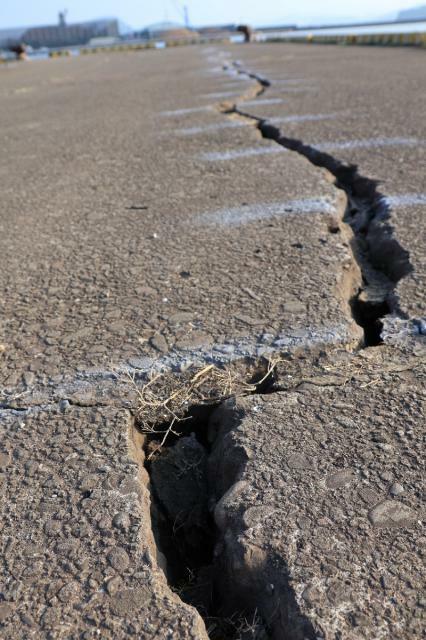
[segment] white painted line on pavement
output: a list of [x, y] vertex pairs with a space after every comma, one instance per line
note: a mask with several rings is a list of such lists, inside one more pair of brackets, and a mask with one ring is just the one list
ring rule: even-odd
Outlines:
[[[425, 141], [414, 138], [372, 138], [374, 139], [355, 140], [318, 143], [310, 144], [311, 148], [321, 151], [328, 151], [363, 148], [375, 148], [393, 146], [418, 146]], [[277, 145], [269, 147], [250, 147], [243, 149], [239, 149], [222, 152], [208, 152], [200, 155], [201, 159], [209, 161], [221, 161], [232, 160], [246, 157], [264, 155], [289, 151], [285, 147]]]
[[[35, 390], [17, 391], [16, 396], [23, 404], [28, 403], [28, 412], [46, 410], [55, 403], [80, 395], [90, 398], [99, 398], [98, 389], [102, 389], [104, 399], [108, 398], [108, 392], [112, 388], [116, 389], [117, 379], [121, 378], [124, 384], [127, 380], [127, 374], [136, 375], [140, 379], [154, 372], [177, 371], [184, 371], [190, 367], [196, 367], [208, 364], [225, 365], [249, 357], [270, 357], [284, 350], [292, 350], [326, 344], [346, 344], [354, 339], [350, 324], [342, 323], [330, 326], [309, 326], [289, 328], [285, 333], [272, 334], [263, 332], [254, 336], [229, 337], [220, 343], [191, 346], [172, 351], [157, 358], [142, 355], [130, 357], [126, 363], [122, 363], [108, 370], [97, 368], [79, 371], [74, 375], [61, 375]], [[13, 409], [0, 409], [0, 416], [16, 413]], [[13, 397], [13, 390], [8, 391], [9, 404]], [[263, 325], [268, 326], [269, 320], [265, 318]]]
[[334, 112], [336, 113], [314, 114], [300, 114], [277, 117], [268, 118], [266, 122], [279, 124], [280, 123], [302, 122], [317, 121], [329, 120], [337, 118], [341, 113]]
[[212, 111], [213, 107], [208, 105], [207, 106], [203, 106], [187, 108], [166, 111], [160, 112], [160, 115], [169, 117], [172, 116], [177, 116], [196, 113], [201, 112]]
[[263, 99], [259, 98], [257, 99], [243, 101], [244, 106], [245, 105], [251, 106], [264, 105], [270, 105], [281, 104], [285, 102], [285, 100], [281, 98], [267, 98]]
[[275, 146], [261, 147], [250, 147], [239, 150], [231, 150], [223, 152], [209, 152], [201, 154], [200, 157], [202, 160], [213, 161], [224, 161], [254, 156], [269, 154], [275, 154], [288, 151], [284, 147], [276, 145]]
[[230, 97], [234, 97], [238, 96], [238, 92], [239, 91], [236, 90], [232, 91], [214, 92], [212, 93], [204, 94], [200, 97], [206, 98], [213, 99], [218, 99]]
[[388, 205], [393, 208], [415, 206], [426, 206], [426, 194], [408, 193], [410, 194], [404, 194], [384, 197], [384, 202]]
[[331, 213], [336, 211], [335, 207], [331, 201], [325, 198], [319, 197], [318, 198], [298, 199], [278, 202], [260, 203], [245, 206], [223, 209], [204, 213], [197, 217], [199, 221], [208, 225], [219, 225], [223, 226], [234, 227], [261, 220], [275, 217], [288, 216], [298, 214], [316, 214]]
[[396, 137], [394, 138], [377, 138], [354, 140], [319, 143], [313, 143], [311, 146], [319, 150], [332, 150], [366, 148], [374, 148], [392, 146], [417, 146], [423, 142], [416, 138], [410, 138]]
[[186, 128], [180, 129], [175, 131], [176, 134], [185, 136], [198, 134], [203, 133], [207, 133], [217, 131], [223, 129], [237, 128], [247, 126], [253, 126], [251, 122], [238, 121], [226, 121], [219, 123], [208, 125]]

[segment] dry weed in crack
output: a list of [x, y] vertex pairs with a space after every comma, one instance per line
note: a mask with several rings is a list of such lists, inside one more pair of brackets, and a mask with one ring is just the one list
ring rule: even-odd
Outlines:
[[[185, 420], [185, 416], [191, 407], [195, 405], [210, 405], [219, 403], [233, 396], [243, 396], [253, 394], [261, 384], [265, 382], [282, 360], [278, 359], [268, 361], [266, 371], [262, 379], [253, 384], [243, 379], [239, 373], [228, 368], [221, 368], [212, 364], [178, 377], [168, 372], [151, 373], [148, 382], [140, 387], [131, 373], [126, 373], [137, 393], [136, 418], [143, 433], [162, 436], [158, 449], [163, 447], [170, 435], [179, 436], [176, 425]], [[148, 459], [156, 453], [152, 452]], [[164, 429], [161, 425], [167, 425]]]
[[221, 618], [207, 617], [207, 632], [210, 638], [216, 639], [233, 636], [236, 640], [265, 640], [269, 637], [257, 609], [253, 612], [253, 616], [249, 620], [242, 612], [236, 612], [225, 618]]

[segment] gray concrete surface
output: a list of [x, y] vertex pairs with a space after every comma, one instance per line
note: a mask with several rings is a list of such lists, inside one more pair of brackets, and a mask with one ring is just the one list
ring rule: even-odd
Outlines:
[[[0, 621], [2, 638], [67, 638], [124, 637], [205, 638], [204, 625], [194, 610], [186, 606], [169, 590], [162, 571], [158, 567], [149, 520], [149, 494], [146, 488], [147, 480], [140, 453], [131, 415], [115, 409], [71, 407], [64, 404], [60, 407], [40, 408], [28, 413], [1, 412], [2, 437], [0, 458], [1, 500], [1, 584]], [[133, 455], [129, 454], [129, 444], [135, 435]]]
[[267, 45], [244, 50], [239, 57], [244, 66], [270, 80], [271, 84], [264, 99], [283, 99], [282, 103], [261, 105], [249, 104], [249, 113], [272, 120], [286, 136], [303, 140], [307, 144], [326, 151], [341, 161], [358, 165], [360, 173], [379, 182], [379, 190], [391, 202], [391, 222], [402, 245], [409, 250], [415, 274], [400, 284], [398, 292], [402, 307], [409, 317], [424, 316], [424, 249], [425, 237], [422, 222], [426, 200], [426, 182], [423, 169], [425, 163], [426, 133], [424, 119], [425, 86], [423, 76], [423, 52], [417, 51], [363, 48], [338, 48], [338, 56], [334, 46], [314, 47], [302, 45], [298, 48]]
[[218, 501], [213, 514], [221, 535], [218, 544], [222, 584], [232, 611], [243, 597], [257, 607], [276, 638], [421, 638], [424, 628], [424, 582], [422, 485], [424, 476], [421, 427], [424, 419], [424, 360], [403, 358], [397, 363], [376, 347], [368, 355], [346, 356], [338, 363], [339, 353], [323, 357], [313, 372], [311, 365], [298, 372], [289, 364], [281, 373], [293, 372], [293, 380], [283, 392], [225, 403], [211, 418], [211, 431], [220, 430], [211, 458], [211, 471]]
[[[154, 357], [175, 348], [182, 360], [191, 349], [228, 342], [237, 350], [241, 338], [265, 333], [275, 338], [325, 332], [345, 342], [354, 331], [340, 295], [323, 297], [322, 282], [326, 277], [328, 293], [344, 278], [351, 255], [343, 240], [328, 233], [329, 218], [341, 216], [335, 190], [323, 175], [298, 156], [275, 157], [266, 164], [261, 157], [225, 167], [200, 159], [201, 153], [262, 144], [252, 126], [215, 131], [208, 135], [178, 136], [179, 130], [189, 126], [210, 126], [227, 120], [216, 111], [166, 118], [161, 112], [210, 103], [204, 96], [226, 86], [227, 75], [208, 74], [209, 64], [204, 55], [192, 49], [148, 55], [99, 57], [55, 61], [52, 65], [34, 64], [4, 71], [3, 170], [9, 177], [3, 193], [2, 276], [4, 294], [2, 300], [4, 386], [22, 386], [22, 375], [41, 384], [93, 368], [109, 369], [136, 356]], [[236, 229], [215, 222], [217, 211], [278, 202], [281, 212]], [[308, 200], [307, 216], [292, 215], [292, 202]], [[19, 157], [19, 170], [14, 171], [10, 159]], [[284, 253], [289, 268], [280, 269]], [[321, 267], [330, 261], [337, 261], [332, 269]], [[309, 206], [312, 199], [319, 202], [315, 210]], [[298, 311], [289, 310], [296, 299]], [[171, 80], [164, 84], [164, 72]]]
[[[0, 401], [2, 508], [2, 577], [0, 583], [0, 621], [2, 637], [227, 638], [348, 638], [417, 637], [421, 628], [420, 564], [419, 437], [425, 424], [421, 406], [424, 341], [419, 324], [424, 314], [424, 237], [421, 229], [425, 188], [422, 167], [425, 135], [420, 92], [422, 51], [271, 45], [200, 47], [53, 60], [2, 67], [0, 128], [2, 191], [0, 219]], [[161, 453], [156, 472], [143, 462], [146, 440], [134, 420], [138, 404], [137, 387], [125, 376], [128, 372], [142, 382], [153, 368], [179, 373], [198, 365], [234, 363], [248, 374], [247, 361], [281, 356], [272, 395], [236, 401], [241, 410], [229, 436], [227, 416], [208, 445], [196, 430], [200, 443], [189, 449], [187, 439]], [[363, 331], [352, 315], [350, 303], [372, 272], [362, 253], [362, 243], [343, 219], [348, 200], [327, 171], [299, 154], [262, 138], [253, 121], [227, 112], [236, 104], [254, 116], [269, 118], [285, 135], [323, 149], [342, 162], [356, 163], [360, 174], [380, 182], [380, 192], [388, 199], [396, 240], [409, 253], [413, 271], [395, 286], [394, 320], [402, 329], [399, 338], [381, 347], [361, 349]], [[165, 519], [177, 518], [172, 489], [176, 483], [207, 488], [202, 518], [216, 518], [211, 566], [197, 568], [219, 602], [211, 611], [183, 603], [199, 604], [170, 578], [177, 560], [161, 549], [157, 529], [159, 504]], [[202, 449], [203, 467], [215, 468], [214, 478], [193, 481], [199, 465], [185, 459]], [[270, 79], [271, 85], [260, 96], [261, 84], [242, 70]], [[250, 452], [248, 465], [236, 465], [245, 450]]]

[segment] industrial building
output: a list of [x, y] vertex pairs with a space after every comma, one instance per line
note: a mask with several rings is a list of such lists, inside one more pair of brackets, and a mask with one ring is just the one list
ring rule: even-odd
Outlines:
[[39, 26], [27, 28], [0, 30], [0, 48], [6, 49], [18, 43], [24, 43], [34, 48], [40, 48], [45, 47], [49, 48], [74, 46], [87, 44], [92, 38], [119, 37], [128, 33], [131, 30], [117, 19], [113, 18], [94, 20], [95, 21], [66, 24], [64, 15], [60, 14], [58, 25], [53, 25]]

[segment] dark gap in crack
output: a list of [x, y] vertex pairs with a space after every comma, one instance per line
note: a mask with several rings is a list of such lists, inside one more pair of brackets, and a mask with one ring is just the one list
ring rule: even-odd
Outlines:
[[[410, 262], [409, 252], [402, 247], [393, 234], [393, 229], [390, 223], [390, 208], [384, 196], [378, 189], [378, 181], [359, 174], [357, 165], [347, 165], [331, 155], [303, 142], [302, 140], [285, 136], [278, 127], [274, 126], [266, 119], [251, 115], [234, 105], [233, 109], [227, 109], [226, 113], [233, 113], [247, 119], [254, 121], [263, 138], [273, 141], [285, 148], [301, 155], [314, 165], [329, 171], [335, 178], [335, 186], [345, 192], [348, 200], [348, 206], [343, 219], [352, 229], [354, 236], [352, 247], [353, 255], [360, 268], [365, 285], [349, 302], [354, 319], [364, 331], [363, 347], [377, 345], [382, 343], [381, 335], [384, 316], [391, 314], [406, 317], [399, 307], [395, 292], [396, 284], [412, 272], [413, 268]], [[253, 73], [242, 70], [237, 64], [239, 72], [256, 79], [265, 89], [265, 80]], [[338, 228], [330, 228], [330, 232], [337, 233]]]
[[9, 411], [17, 413], [24, 413], [28, 411], [28, 407], [20, 407], [12, 405], [6, 404], [0, 404], [0, 410], [3, 411]]
[[[150, 478], [152, 532], [159, 552], [165, 558], [164, 569], [168, 583], [184, 602], [196, 608], [204, 620], [209, 637], [213, 640], [269, 640], [271, 635], [267, 625], [251, 602], [247, 603], [243, 594], [235, 600], [238, 604], [229, 610], [228, 594], [223, 592], [221, 570], [217, 557], [218, 553], [219, 532], [213, 518], [213, 509], [216, 503], [216, 486], [212, 486], [209, 462], [217, 434], [209, 425], [210, 417], [222, 403], [222, 399], [214, 402], [193, 405], [183, 417], [176, 423], [162, 446], [163, 434], [170, 429], [170, 423], [158, 424], [154, 431], [145, 435], [145, 466]], [[256, 385], [254, 394], [272, 393], [276, 388], [275, 374], [260, 363], [252, 375], [250, 384]]]
[[[226, 529], [217, 527], [213, 515], [220, 500], [238, 480], [247, 460], [245, 451], [237, 447], [231, 453], [229, 437], [231, 431], [238, 429], [242, 414], [240, 410], [232, 410], [237, 398], [233, 396], [207, 404], [195, 404], [172, 429], [180, 435], [172, 434], [161, 448], [162, 434], [169, 429], [170, 423], [157, 425], [156, 432], [145, 436], [145, 467], [150, 477], [149, 488], [151, 495], [151, 525], [161, 564], [170, 587], [184, 602], [196, 608], [205, 623], [210, 640], [244, 640], [313, 639], [315, 635], [311, 624], [300, 611], [286, 567], [280, 558], [271, 558], [271, 562], [253, 565], [249, 562], [235, 572], [232, 548], [227, 542]], [[252, 395], [262, 395], [279, 390], [275, 376], [271, 373], [265, 377], [261, 362], [251, 379], [260, 381]], [[228, 451], [229, 465], [222, 451]], [[223, 470], [218, 460], [225, 461]], [[229, 406], [233, 417], [229, 422]], [[271, 591], [271, 580], [275, 586]]]
[[276, 369], [272, 368], [270, 371], [265, 373], [264, 367], [258, 367], [254, 372], [249, 380], [249, 384], [256, 385], [256, 389], [255, 394], [268, 395], [277, 392], [279, 389], [279, 384], [277, 376]]
[[[270, 636], [265, 624], [253, 607], [241, 607], [230, 612], [227, 608], [227, 594], [221, 591], [216, 563], [216, 547], [219, 535], [212, 514], [212, 489], [209, 485], [208, 463], [213, 444], [209, 439], [208, 426], [210, 417], [219, 404], [207, 406], [203, 405], [193, 407], [178, 425], [179, 437], [174, 435], [159, 449], [160, 436], [152, 434], [147, 437], [145, 449], [146, 461], [145, 466], [150, 477], [152, 529], [157, 547], [166, 560], [165, 574], [169, 585], [182, 601], [196, 608], [205, 623], [210, 640], [268, 640]], [[158, 427], [160, 433], [170, 426], [166, 424]]]
[[350, 303], [353, 317], [359, 326], [361, 326], [364, 332], [364, 346], [377, 346], [383, 343], [382, 335], [383, 325], [382, 318], [392, 312], [386, 300], [376, 302], [363, 300], [363, 292], [362, 288], [356, 295], [351, 298]]

